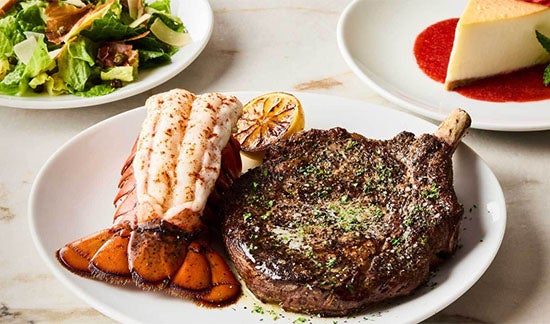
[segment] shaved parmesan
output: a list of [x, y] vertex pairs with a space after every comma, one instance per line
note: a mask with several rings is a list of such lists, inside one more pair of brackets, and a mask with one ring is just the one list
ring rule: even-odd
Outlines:
[[25, 31], [22, 33], [26, 36], [27, 40], [29, 38], [39, 38], [44, 37], [44, 34], [30, 31]]
[[188, 33], [183, 33], [175, 31], [168, 27], [161, 19], [157, 18], [151, 25], [150, 28], [151, 32], [160, 40], [163, 42], [176, 47], [181, 47], [185, 45], [190, 42], [190, 37]]
[[134, 21], [129, 25], [129, 27], [134, 28], [140, 25], [151, 18], [151, 15], [149, 14], [143, 14], [143, 15]]
[[28, 64], [31, 58], [38, 43], [37, 44], [37, 39], [34, 37], [30, 37], [25, 40], [15, 45], [14, 44], [13, 50], [19, 61], [23, 62], [26, 66]]
[[57, 59], [57, 58], [63, 49], [64, 48], [59, 48], [55, 50], [53, 50], [48, 52], [48, 55], [53, 59]]
[[73, 6], [81, 8], [86, 6], [86, 4], [80, 0], [64, 0], [61, 2], [63, 2], [67, 4], [73, 5]]

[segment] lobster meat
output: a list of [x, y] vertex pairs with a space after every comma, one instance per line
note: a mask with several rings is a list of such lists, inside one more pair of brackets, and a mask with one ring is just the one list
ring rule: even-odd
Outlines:
[[147, 117], [143, 123], [141, 131], [122, 169], [117, 194], [114, 200], [115, 208], [113, 226], [69, 243], [56, 252], [57, 258], [65, 268], [76, 274], [117, 284], [134, 283], [143, 289], [163, 289], [174, 295], [190, 298], [201, 305], [223, 306], [234, 302], [241, 294], [240, 284], [221, 255], [210, 246], [210, 230], [219, 224], [216, 211], [222, 195], [240, 175], [242, 167], [239, 143], [230, 134], [242, 112], [242, 105], [235, 97], [218, 94], [195, 95], [183, 89], [175, 89], [164, 93], [155, 95], [146, 100]]

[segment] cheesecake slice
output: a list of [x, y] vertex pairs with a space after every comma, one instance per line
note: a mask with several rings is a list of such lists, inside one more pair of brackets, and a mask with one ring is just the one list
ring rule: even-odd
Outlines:
[[546, 35], [550, 35], [550, 7], [540, 4], [532, 3], [520, 0], [470, 0], [458, 22], [445, 81], [445, 89], [450, 90], [478, 79], [511, 72], [543, 63], [550, 62], [550, 56], [536, 39], [535, 29]]

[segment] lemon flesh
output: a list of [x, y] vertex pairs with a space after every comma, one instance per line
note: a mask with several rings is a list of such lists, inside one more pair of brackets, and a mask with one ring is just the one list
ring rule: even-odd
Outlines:
[[245, 154], [253, 159], [261, 159], [269, 146], [298, 132], [304, 129], [305, 125], [304, 113], [301, 103], [294, 95], [282, 92], [272, 92], [256, 97], [244, 105], [242, 117], [237, 121], [237, 132], [234, 137], [241, 143], [241, 149]]

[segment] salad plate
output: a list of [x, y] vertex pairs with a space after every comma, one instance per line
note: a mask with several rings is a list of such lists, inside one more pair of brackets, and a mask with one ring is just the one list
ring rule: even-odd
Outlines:
[[353, 72], [365, 83], [383, 97], [413, 112], [441, 122], [454, 108], [460, 107], [468, 111], [473, 121], [472, 127], [480, 129], [507, 131], [533, 131], [550, 129], [550, 100], [530, 102], [514, 102], [498, 103], [481, 101], [468, 98], [454, 92], [445, 90], [444, 85], [433, 80], [424, 74], [417, 65], [413, 50], [416, 37], [430, 25], [446, 19], [459, 17], [466, 5], [467, 0], [389, 0], [385, 1], [371, 0], [354, 0], [344, 9], [337, 26], [337, 40], [341, 54]]
[[0, 106], [17, 108], [40, 109], [52, 109], [73, 108], [104, 104], [139, 94], [163, 83], [174, 77], [181, 72], [193, 62], [203, 50], [210, 39], [213, 27], [213, 13], [208, 0], [171, 0], [171, 13], [181, 19], [190, 36], [191, 41], [176, 52], [171, 58], [170, 62], [160, 66], [139, 71], [138, 80], [129, 83], [111, 93], [102, 96], [84, 97], [73, 95], [66, 95], [52, 96], [43, 94], [20, 96], [0, 95]]
[[[464, 144], [460, 144], [454, 158], [455, 187], [459, 200], [465, 208], [461, 248], [435, 273], [426, 286], [420, 288], [411, 296], [379, 304], [356, 316], [340, 318], [318, 318], [283, 311], [279, 307], [260, 303], [245, 287], [243, 295], [234, 305], [217, 309], [199, 307], [187, 300], [171, 297], [161, 292], [142, 291], [132, 285], [118, 286], [80, 277], [65, 270], [56, 260], [55, 251], [67, 242], [107, 227], [111, 223], [114, 210], [112, 201], [117, 189], [120, 169], [130, 151], [146, 113], [143, 106], [100, 122], [79, 134], [59, 149], [46, 163], [35, 179], [29, 201], [30, 230], [37, 250], [53, 274], [71, 291], [97, 310], [118, 321], [128, 323], [218, 322], [229, 323], [287, 322], [344, 323], [357, 323], [367, 321], [394, 323], [421, 321], [441, 310], [462, 295], [480, 278], [492, 261], [503, 238], [506, 222], [505, 202], [499, 183], [489, 168], [477, 154]], [[372, 138], [388, 139], [405, 129], [418, 134], [435, 131], [437, 126], [407, 113], [360, 101], [331, 96], [306, 93], [294, 93], [303, 105], [307, 128], [328, 128], [339, 126]], [[261, 94], [257, 92], [240, 92], [234, 93], [243, 103]]]

